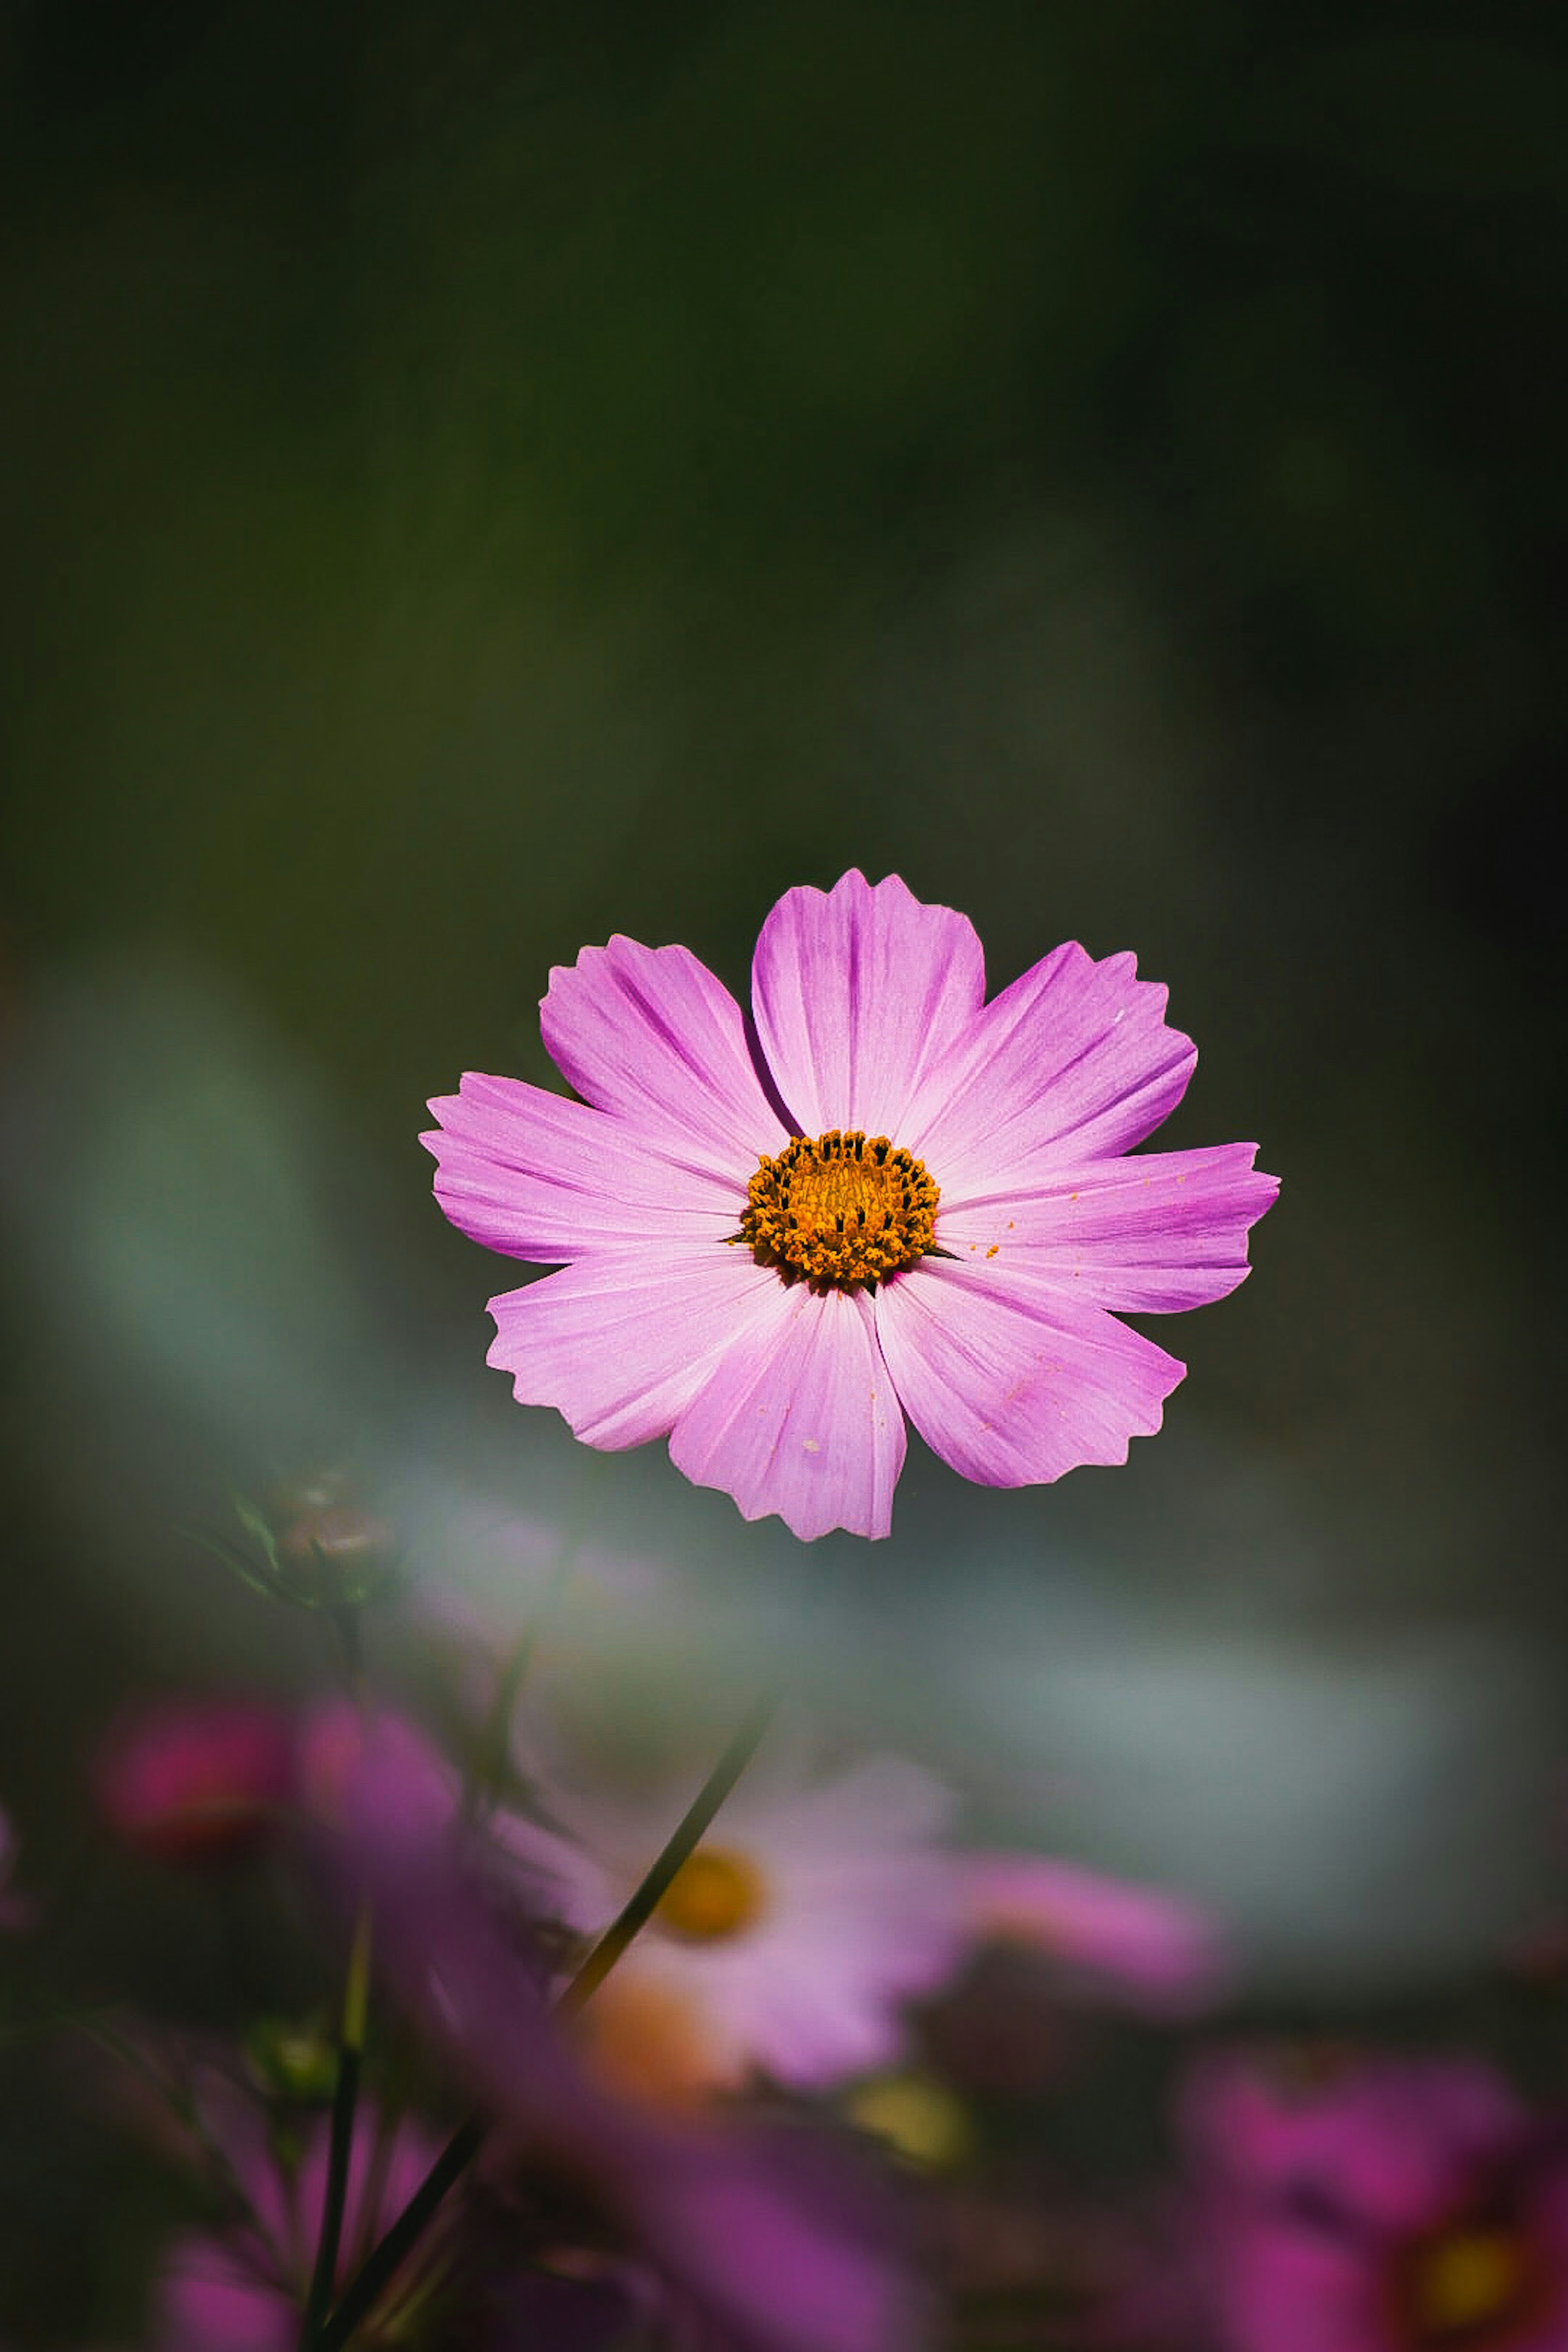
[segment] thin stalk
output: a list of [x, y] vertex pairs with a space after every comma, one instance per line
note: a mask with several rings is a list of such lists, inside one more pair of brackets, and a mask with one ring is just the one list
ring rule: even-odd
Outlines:
[[317, 2252], [299, 2339], [300, 2352], [311, 2352], [319, 2345], [331, 2304], [340, 2253], [367, 2016], [372, 1937], [369, 1905], [362, 1899], [356, 1915], [346, 1978], [340, 2038], [338, 2067], [331, 2114], [329, 2159]]
[[586, 1956], [557, 2001], [558, 2013], [569, 2018], [576, 2014], [603, 1981], [651, 1916], [678, 1874], [694, 1852], [752, 1758], [771, 1718], [776, 1702], [771, 1694], [759, 1699], [732, 1738], [653, 1864], [620, 1912]]
[[483, 1739], [479, 1769], [472, 1793], [475, 1811], [482, 1814], [494, 1809], [501, 1792], [510, 1756], [511, 1730], [518, 1702], [542, 1636], [568, 1586], [581, 1543], [581, 1532], [568, 1528], [535, 1613], [500, 1667], [495, 1699]]
[[[771, 1692], [756, 1703], [724, 1750], [702, 1787], [622, 1911], [589, 1951], [557, 2001], [557, 2013], [568, 2018], [576, 2014], [614, 1969], [707, 1832], [752, 1757], [777, 1704]], [[357, 2273], [334, 2311], [312, 2340], [317, 2352], [339, 2352], [371, 2309], [482, 2145], [489, 2126], [473, 2117], [455, 2132], [417, 2189]]]
[[337, 2307], [315, 2337], [316, 2352], [339, 2352], [376, 2303], [389, 2281], [414, 2249], [446, 2197], [476, 2156], [485, 2137], [486, 2126], [472, 2118], [454, 2134], [421, 2183], [349, 2285]]
[[340, 1646], [341, 1662], [348, 1689], [363, 1711], [368, 1708], [369, 1701], [366, 1676], [363, 1633], [360, 1611], [356, 1607], [333, 1607], [329, 1612]]

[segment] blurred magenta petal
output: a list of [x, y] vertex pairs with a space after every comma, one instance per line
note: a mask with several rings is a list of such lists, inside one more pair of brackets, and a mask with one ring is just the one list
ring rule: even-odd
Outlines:
[[1562, 2119], [1533, 2116], [1506, 2082], [1481, 2060], [1364, 2056], [1304, 2053], [1217, 2053], [1198, 2065], [1183, 2105], [1212, 2310], [1233, 2352], [1562, 2352], [1568, 2340], [1568, 2136]]
[[[251, 2217], [223, 2232], [185, 2234], [165, 2252], [153, 2290], [152, 2352], [266, 2352], [296, 2346], [321, 2222], [329, 2160], [330, 2124], [324, 2116], [314, 2121], [296, 2168], [283, 2162], [266, 2108], [210, 2072], [201, 2086], [199, 2112], [208, 2145], [218, 2149], [229, 2168], [229, 2179], [218, 2185], [238, 2190]], [[413, 2193], [439, 2152], [440, 2141], [408, 2116], [384, 2120], [371, 2107], [361, 2105], [352, 2142], [337, 2282], [340, 2287]], [[397, 2304], [440, 2249], [437, 2231], [415, 2263], [393, 2282], [373, 2324], [390, 2326]]]
[[196, 1865], [226, 1862], [253, 1852], [276, 1832], [293, 1789], [294, 1732], [285, 1711], [251, 1699], [204, 1698], [142, 1703], [121, 1716], [100, 1744], [92, 1779], [100, 1812], [110, 1829], [125, 1843], [159, 1859]]
[[402, 1716], [382, 1711], [369, 1716], [346, 1698], [321, 1705], [302, 1725], [299, 1743], [300, 1802], [320, 1828], [355, 1849], [392, 1854], [422, 1853], [438, 1844], [455, 1826], [461, 1801], [461, 1784], [453, 1768], [418, 1728]]
[[908, 2283], [875, 2242], [882, 2222], [847, 2180], [805, 2149], [754, 2141], [750, 2147], [666, 2139], [659, 2148], [649, 2146], [640, 2189], [638, 2219], [652, 2245], [664, 2248], [682, 2284], [731, 2334], [730, 2341], [764, 2352], [913, 2352], [928, 2339], [925, 2314]]
[[1196, 1058], [1190, 1040], [1164, 1024], [1165, 990], [1139, 980], [1129, 954], [1096, 961], [1073, 943], [1056, 950], [987, 1005], [980, 943], [966, 918], [851, 870], [830, 890], [787, 891], [763, 923], [752, 970], [755, 1063], [741, 1008], [688, 950], [616, 940], [552, 971], [542, 1016], [545, 1044], [584, 1102], [572, 1106], [507, 1080], [470, 1076], [434, 1104], [437, 1196], [455, 1223], [489, 1246], [565, 1271], [491, 1301], [498, 1334], [488, 1360], [511, 1373], [519, 1402], [556, 1407], [584, 1443], [616, 1449], [665, 1435], [684, 1475], [731, 1493], [747, 1518], [776, 1514], [805, 1540], [835, 1529], [886, 1535], [909, 1417], [950, 1466], [983, 1485], [1047, 1483], [1082, 1465], [1123, 1463], [1131, 1436], [1153, 1433], [1184, 1367], [1104, 1311], [1185, 1309], [1220, 1297], [1245, 1276], [1247, 1231], [1276, 1196], [1249, 1144], [1123, 1160], [1180, 1100]]
[[1226, 2326], [1225, 2344], [1237, 2352], [1428, 2352], [1428, 2347], [1402, 2328], [1388, 2311], [1378, 2269], [1352, 2250], [1299, 2228], [1240, 2227], [1226, 2240], [1223, 2260], [1223, 2285], [1218, 2300]]
[[980, 1936], [1028, 1946], [1066, 1969], [1097, 1982], [1106, 1993], [1154, 2014], [1185, 2014], [1205, 2006], [1227, 1990], [1233, 1969], [1227, 1945], [1215, 1920], [1191, 1898], [1109, 1877], [1075, 1864], [1027, 1853], [994, 1853], [965, 1858], [971, 1916]]
[[1184, 2110], [1189, 2137], [1206, 2162], [1249, 2188], [1294, 2187], [1310, 2179], [1327, 2185], [1351, 2207], [1389, 2231], [1414, 2228], [1448, 2203], [1464, 2182], [1525, 2142], [1530, 2113], [1510, 2085], [1487, 2063], [1466, 2056], [1406, 2059], [1326, 2052], [1320, 2064], [1310, 2047], [1297, 2061], [1288, 2050], [1275, 2061], [1246, 2053], [1221, 2053], [1194, 2072]]
[[156, 2352], [294, 2352], [300, 2326], [295, 2295], [267, 2278], [265, 2248], [236, 2246], [208, 2236], [193, 2235], [179, 2241], [165, 2256], [155, 2293], [153, 2341]]

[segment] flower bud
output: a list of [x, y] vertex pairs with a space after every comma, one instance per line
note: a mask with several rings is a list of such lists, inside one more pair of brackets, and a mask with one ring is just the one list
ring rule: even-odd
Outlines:
[[263, 2090], [300, 2104], [325, 2104], [331, 2096], [338, 2069], [338, 2051], [330, 2034], [317, 2022], [300, 2023], [272, 2016], [256, 2021], [246, 2036], [245, 2052], [250, 2072]]
[[334, 1609], [355, 1608], [384, 1595], [395, 1571], [395, 1532], [391, 1520], [369, 1508], [349, 1475], [336, 1469], [310, 1475], [274, 1492], [263, 1514], [273, 1569], [283, 1595], [306, 1606]]

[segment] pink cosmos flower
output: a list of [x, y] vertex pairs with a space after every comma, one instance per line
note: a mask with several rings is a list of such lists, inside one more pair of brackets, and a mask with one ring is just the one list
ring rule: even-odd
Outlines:
[[1568, 2139], [1531, 2114], [1492, 2068], [1470, 2057], [1345, 2059], [1321, 2069], [1275, 2067], [1242, 2053], [1217, 2053], [1196, 2072], [1184, 2118], [1196, 2161], [1212, 2294], [1226, 2352], [1562, 2352], [1568, 2344]]
[[437, 1197], [453, 1223], [487, 1246], [563, 1271], [490, 1301], [498, 1334], [488, 1360], [511, 1372], [519, 1402], [557, 1407], [584, 1443], [615, 1450], [668, 1434], [672, 1461], [689, 1479], [730, 1492], [747, 1519], [778, 1513], [798, 1536], [888, 1533], [909, 1416], [931, 1447], [964, 1477], [1000, 1487], [1051, 1481], [1079, 1465], [1123, 1463], [1131, 1436], [1153, 1433], [1184, 1367], [1116, 1318], [1118, 1312], [1184, 1310], [1227, 1294], [1247, 1274], [1246, 1233], [1277, 1194], [1246, 1143], [1126, 1159], [1182, 1098], [1196, 1049], [1164, 1023], [1165, 990], [1136, 980], [1134, 959], [1060, 946], [988, 1003], [979, 937], [962, 914], [918, 901], [896, 876], [873, 887], [853, 870], [830, 891], [791, 889], [766, 919], [752, 963], [752, 1021], [690, 951], [616, 938], [552, 972], [542, 1012], [544, 1041], [580, 1101], [502, 1077], [466, 1075], [458, 1095], [434, 1100]]
[[[905, 2045], [904, 2003], [943, 1984], [966, 1949], [969, 1927], [961, 1864], [941, 1843], [956, 1808], [952, 1792], [913, 1763], [878, 1756], [828, 1779], [807, 1779], [799, 1755], [755, 1759], [710, 1833], [682, 1868], [655, 1914], [595, 1999], [589, 2020], [610, 2076], [664, 2097], [741, 2085], [756, 2068], [781, 2083], [815, 2090], [893, 2062]], [[630, 1895], [695, 1790], [666, 1784], [626, 1794], [551, 1787], [546, 1801], [563, 1835], [513, 1816], [497, 1815], [490, 1832], [529, 1872], [539, 1901], [586, 1938], [603, 1932]]]

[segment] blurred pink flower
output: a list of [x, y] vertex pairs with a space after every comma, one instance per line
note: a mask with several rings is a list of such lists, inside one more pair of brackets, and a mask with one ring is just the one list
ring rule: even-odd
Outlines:
[[1212, 1916], [1190, 1896], [1116, 1879], [1073, 1863], [1025, 1853], [989, 1853], [973, 1855], [966, 1863], [967, 1895], [975, 1928], [983, 1939], [1026, 1947], [1112, 2002], [1157, 2017], [1179, 2018], [1200, 2012], [1226, 1992], [1232, 1978], [1231, 1958], [1225, 1938]]
[[109, 1828], [126, 1844], [161, 1860], [195, 1865], [221, 1864], [252, 1853], [273, 1833], [293, 1790], [294, 1736], [290, 1719], [282, 1709], [249, 1699], [205, 1697], [143, 1702], [128, 1710], [111, 1727], [94, 1761], [93, 1782], [99, 1811]]
[[794, 2134], [774, 2137], [658, 2116], [608, 2095], [587, 2077], [549, 2015], [540, 1986], [485, 1885], [459, 1822], [442, 1822], [435, 1798], [445, 1771], [411, 1730], [383, 1718], [362, 1729], [359, 1767], [338, 1769], [323, 1838], [333, 1877], [366, 1889], [375, 1913], [377, 1956], [395, 1990], [509, 2138], [589, 2193], [616, 2218], [664, 2280], [675, 2308], [690, 2316], [693, 2341], [721, 2341], [741, 2352], [917, 2352], [924, 2340], [922, 2300], [888, 2245], [886, 2218], [859, 2171]]
[[[153, 2292], [153, 2352], [294, 2352], [321, 2228], [327, 2177], [330, 2126], [325, 2116], [315, 2122], [297, 2168], [285, 2167], [273, 2149], [265, 2110], [235, 2085], [213, 2080], [204, 2086], [200, 2117], [206, 2141], [226, 2159], [227, 2185], [248, 2207], [248, 2218], [220, 2233], [190, 2233], [177, 2240], [163, 2259]], [[439, 2141], [408, 2117], [388, 2121], [362, 2106], [352, 2147], [338, 2284], [341, 2287], [416, 2189], [439, 2151]], [[428, 2274], [432, 2239], [416, 2262], [395, 2275], [372, 2325], [384, 2322]]]
[[1196, 2070], [1185, 2098], [1184, 2125], [1194, 2164], [1213, 2301], [1226, 2352], [1563, 2352], [1568, 2346], [1568, 2135], [1531, 2116], [1500, 2075], [1478, 2059], [1332, 2058], [1324, 2065], [1277, 2063], [1246, 2053], [1217, 2053]]
[[456, 1828], [463, 1792], [458, 1774], [409, 1720], [386, 1711], [369, 1719], [354, 1703], [341, 1698], [321, 1703], [303, 1720], [297, 1745], [298, 1800], [307, 1817], [331, 1836], [342, 1836], [351, 1827], [355, 1839], [420, 1849]]
[[[755, 2069], [794, 2087], [818, 2088], [892, 2063], [908, 2039], [901, 2004], [942, 1984], [968, 1943], [960, 1865], [942, 1843], [956, 1807], [952, 1792], [911, 1762], [878, 1756], [828, 1779], [810, 1780], [800, 1755], [773, 1762], [765, 1747], [594, 2004], [612, 2074], [662, 2055], [669, 2091], [738, 2085]], [[562, 1835], [514, 1815], [497, 1816], [491, 1832], [531, 1873], [541, 1900], [585, 1937], [598, 1935], [622, 1908], [695, 1791], [695, 1785], [646, 1788], [631, 1798], [550, 1787], [543, 1800]]]
[[552, 971], [542, 1013], [544, 1043], [581, 1102], [506, 1078], [466, 1075], [458, 1095], [432, 1101], [437, 1196], [450, 1219], [484, 1245], [563, 1271], [490, 1301], [498, 1332], [488, 1360], [511, 1372], [520, 1402], [557, 1407], [584, 1442], [615, 1450], [669, 1434], [671, 1460], [689, 1479], [730, 1492], [746, 1518], [780, 1514], [797, 1536], [888, 1533], [909, 1416], [931, 1448], [965, 1477], [1000, 1487], [1050, 1481], [1079, 1465], [1124, 1463], [1131, 1436], [1153, 1433], [1184, 1367], [1116, 1318], [1116, 1313], [1183, 1310], [1225, 1296], [1247, 1273], [1247, 1232], [1278, 1192], [1247, 1143], [1127, 1159], [1182, 1098], [1196, 1049], [1164, 1023], [1165, 990], [1137, 981], [1130, 954], [1095, 962], [1078, 945], [1060, 946], [987, 1004], [981, 942], [964, 917], [917, 900], [896, 876], [874, 887], [852, 871], [830, 891], [791, 889], [767, 917], [752, 961], [752, 1024], [708, 969], [682, 947], [650, 950], [621, 936]]
[[[886, 1755], [822, 1776], [805, 1740], [784, 1741], [776, 1730], [594, 2006], [596, 2058], [621, 2084], [675, 2098], [740, 2085], [755, 2071], [795, 2088], [818, 2089], [897, 2063], [910, 2039], [907, 2006], [947, 1989], [975, 1948], [1005, 1944], [1033, 1956], [1033, 1979], [1012, 2022], [1035, 2056], [1059, 1999], [1086, 1997], [1161, 2019], [1189, 2017], [1215, 2000], [1229, 1983], [1228, 1952], [1216, 1924], [1194, 1901], [1037, 1854], [962, 1851], [954, 1843], [955, 1794], [914, 1763]], [[607, 1784], [557, 1742], [547, 1760], [531, 1753], [525, 1773], [551, 1826], [502, 1811], [492, 1817], [491, 1835], [530, 1874], [533, 1898], [586, 1938], [616, 1916], [682, 1812], [697, 1780]]]

